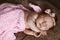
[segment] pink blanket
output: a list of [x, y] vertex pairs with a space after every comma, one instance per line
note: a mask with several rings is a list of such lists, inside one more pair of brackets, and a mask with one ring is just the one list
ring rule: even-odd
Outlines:
[[15, 33], [20, 32], [25, 30], [25, 26], [24, 17], [24, 12], [25, 11], [21, 10], [25, 8], [19, 9], [17, 8], [22, 6], [17, 6], [10, 4], [6, 3], [1, 5], [0, 6], [0, 40], [15, 40], [16, 38], [14, 34]]
[[[24, 11], [23, 10], [29, 10], [25, 8], [24, 6], [19, 4], [18, 5], [10, 4], [10, 3], [4, 3], [0, 5], [0, 40], [15, 40], [17, 38], [15, 37], [14, 33], [20, 32], [25, 30]], [[28, 5], [33, 8], [36, 12], [39, 12], [41, 9], [37, 6], [31, 4], [31, 3]], [[38, 9], [36, 10], [36, 9]], [[37, 10], [39, 10], [37, 11]]]

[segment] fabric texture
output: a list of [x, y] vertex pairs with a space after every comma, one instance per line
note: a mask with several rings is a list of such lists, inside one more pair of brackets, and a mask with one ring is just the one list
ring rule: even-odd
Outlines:
[[12, 4], [4, 3], [6, 4], [1, 4], [0, 7], [0, 40], [15, 40], [16, 38], [14, 34], [15, 33], [20, 32], [25, 30], [25, 26], [24, 15], [24, 11], [22, 11], [24, 10], [17, 8], [21, 6], [17, 6]]
[[[27, 11], [29, 10], [22, 5], [20, 4], [14, 5], [16, 4], [6, 3], [2, 3], [4, 4], [0, 4], [0, 40], [15, 40], [16, 38], [14, 34], [15, 33], [24, 31], [26, 27], [25, 25], [24, 16], [24, 11], [22, 10], [27, 10]], [[28, 4], [31, 6], [29, 7], [32, 7], [35, 12], [40, 12], [41, 9], [39, 7], [32, 4]], [[34, 6], [35, 6], [35, 7], [34, 8]], [[36, 11], [36, 9], [37, 9], [37, 10]]]

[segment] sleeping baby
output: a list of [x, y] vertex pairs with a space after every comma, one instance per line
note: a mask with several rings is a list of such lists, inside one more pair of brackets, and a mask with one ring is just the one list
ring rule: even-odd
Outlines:
[[40, 37], [42, 35], [47, 35], [47, 31], [51, 28], [56, 25], [55, 18], [55, 13], [52, 12], [52, 14], [50, 9], [48, 9], [43, 12], [42, 13], [42, 9], [40, 7], [33, 4], [29, 3], [29, 5], [34, 11], [28, 9], [23, 6], [24, 5], [18, 4], [4, 3], [0, 5], [0, 40], [15, 40], [16, 38], [14, 34], [14, 33], [23, 32], [28, 35], [32, 35], [36, 37]]

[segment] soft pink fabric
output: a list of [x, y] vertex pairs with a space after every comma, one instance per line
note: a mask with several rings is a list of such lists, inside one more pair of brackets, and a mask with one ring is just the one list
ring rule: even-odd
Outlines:
[[[24, 15], [24, 11], [23, 10], [18, 8], [18, 6], [16, 6], [8, 4], [6, 5], [7, 4], [3, 4], [1, 5], [0, 6], [0, 40], [15, 40], [16, 38], [14, 34], [15, 33], [20, 32], [25, 30], [25, 26]], [[9, 5], [9, 6], [8, 7], [8, 5]], [[13, 6], [15, 7], [12, 7]], [[20, 6], [19, 5], [19, 7], [20, 7]], [[19, 9], [16, 9], [17, 8]]]
[[[20, 32], [25, 30], [25, 26], [24, 15], [24, 11], [22, 10], [27, 10], [27, 11], [29, 10], [22, 5], [20, 4], [17, 5], [8, 3], [4, 3], [0, 5], [0, 40], [15, 40], [16, 38], [14, 34], [15, 33]], [[31, 4], [29, 4], [31, 8], [32, 7], [36, 12], [40, 12], [41, 10], [39, 7]], [[36, 11], [36, 9], [37, 9], [37, 10]]]
[[29, 5], [32, 9], [33, 8], [34, 11], [38, 13], [40, 13], [42, 10], [40, 7], [31, 3], [29, 3]]

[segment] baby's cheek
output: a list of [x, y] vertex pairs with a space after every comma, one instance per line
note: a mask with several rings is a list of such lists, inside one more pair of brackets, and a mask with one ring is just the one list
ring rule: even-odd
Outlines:
[[40, 29], [42, 26], [41, 25], [43, 21], [44, 20], [40, 18], [36, 20], [37, 27]]

